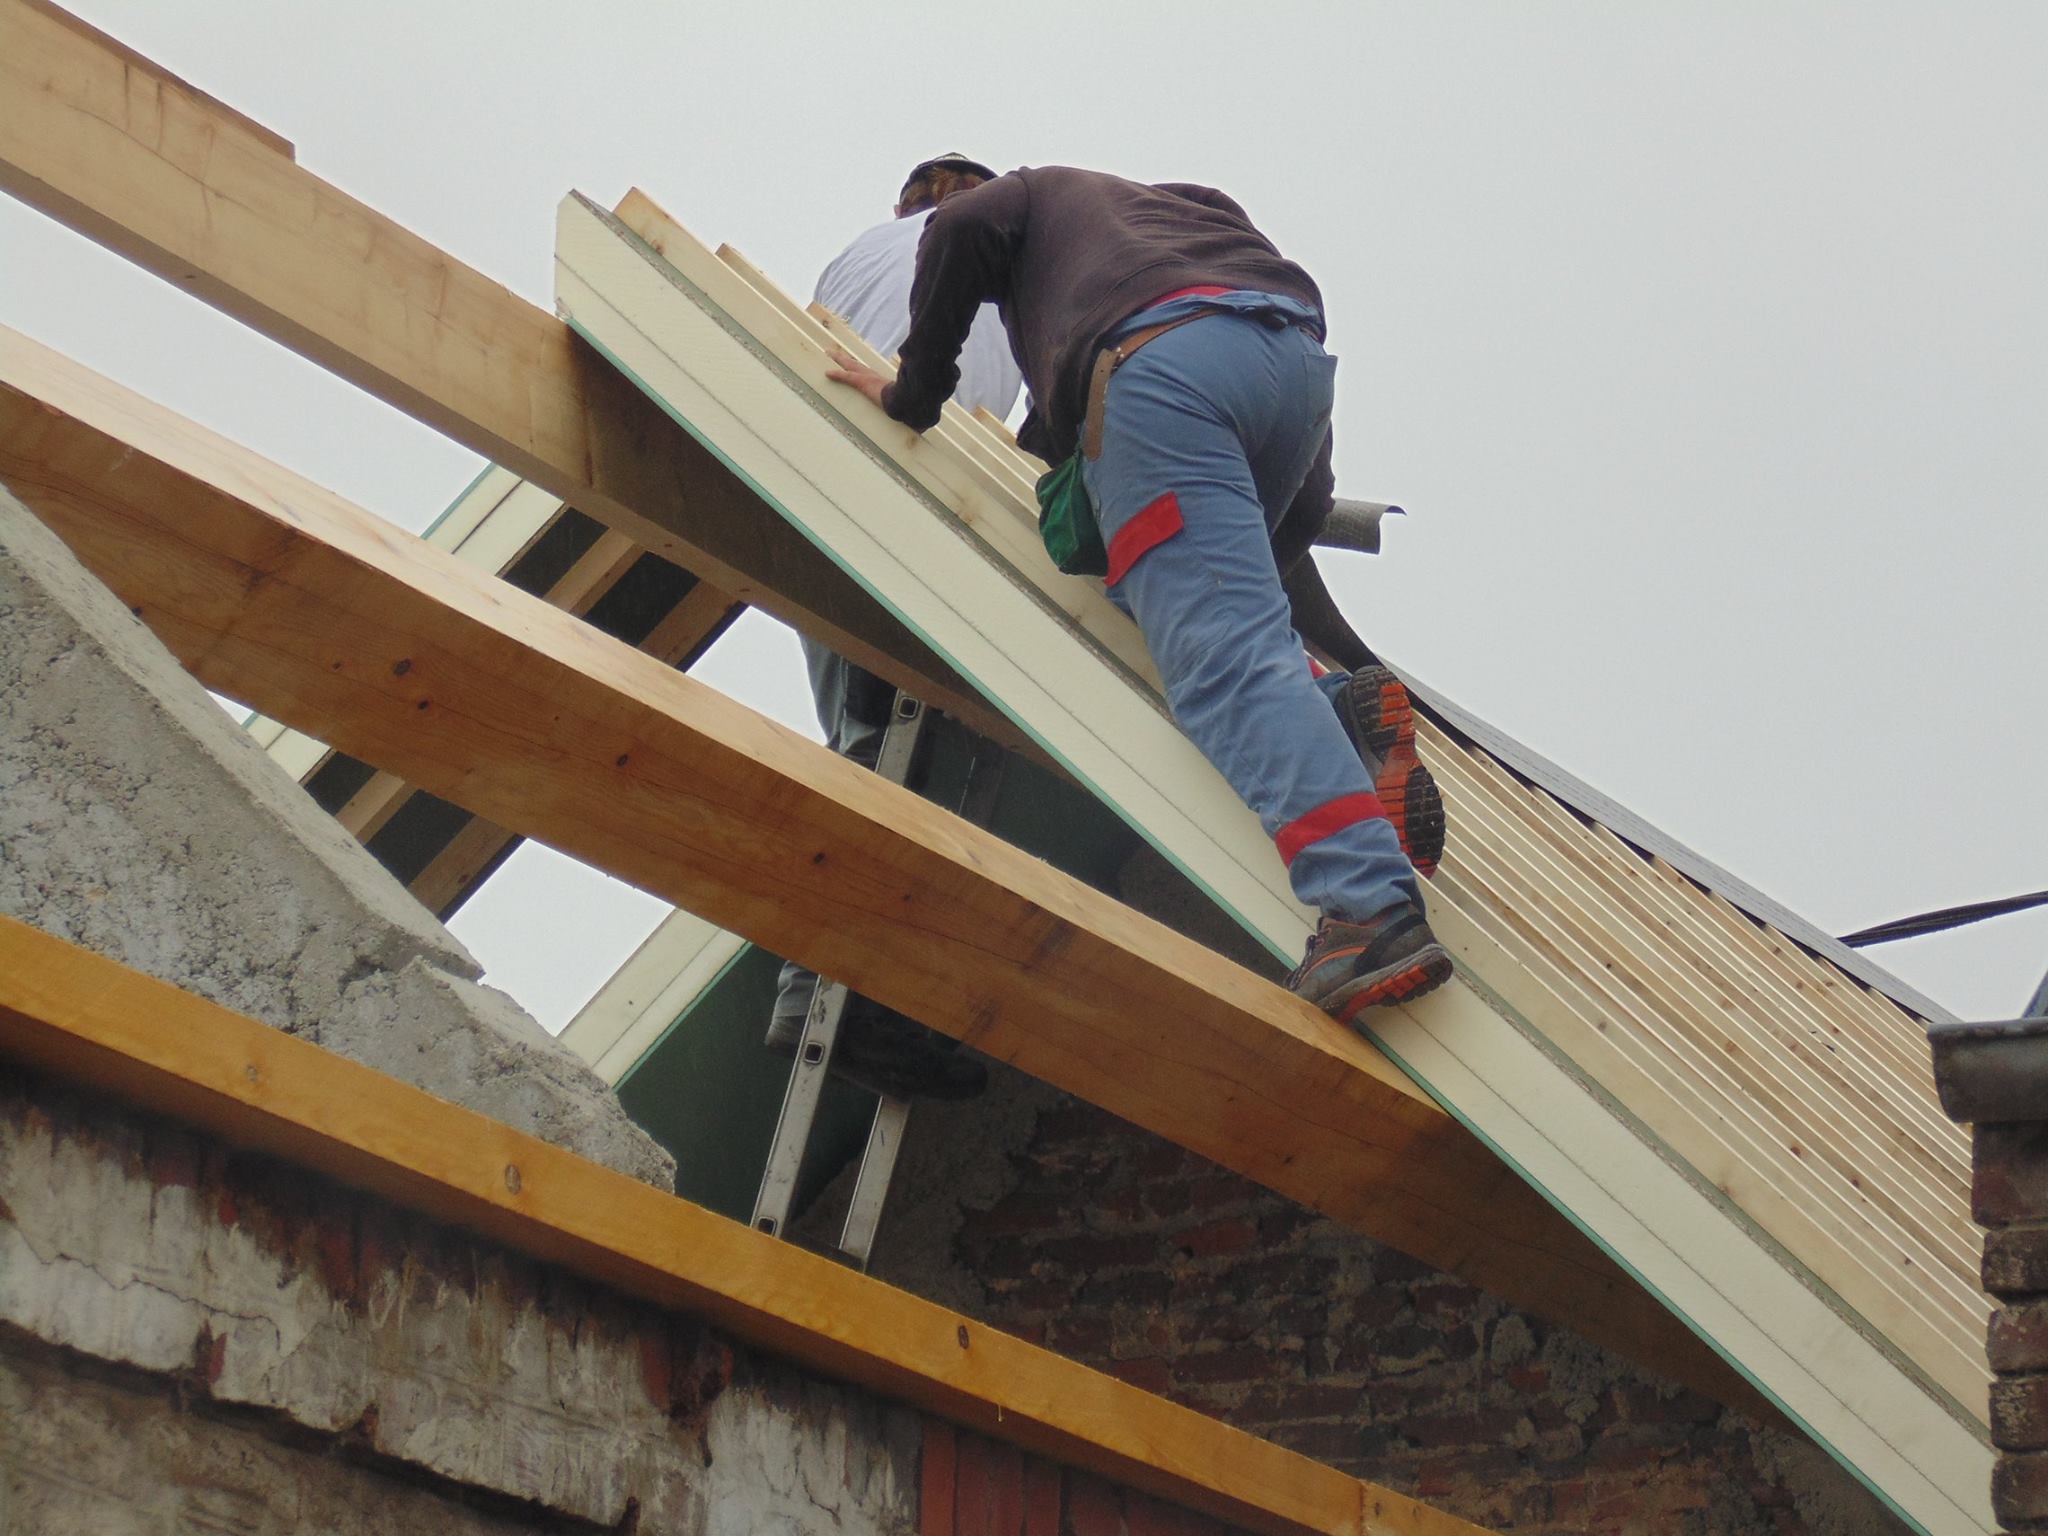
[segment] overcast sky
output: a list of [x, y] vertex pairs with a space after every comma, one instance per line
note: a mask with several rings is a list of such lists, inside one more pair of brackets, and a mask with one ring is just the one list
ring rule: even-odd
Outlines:
[[[550, 306], [553, 208], [571, 186], [609, 203], [638, 183], [703, 238], [733, 242], [793, 292], [888, 204], [915, 160], [955, 149], [998, 165], [1061, 163], [1223, 186], [1324, 287], [1338, 356], [1337, 460], [1341, 493], [1407, 505], [1382, 557], [1329, 560], [1330, 581], [1364, 636], [1422, 678], [1831, 932], [1944, 905], [2047, 887], [2048, 589], [2047, 8], [2044, 4], [1506, 4], [868, 6], [306, 0], [79, 0], [85, 17], [295, 142], [301, 163], [535, 301]], [[475, 472], [475, 457], [18, 206], [0, 199], [0, 320], [416, 529]], [[558, 859], [523, 857], [457, 923], [497, 979], [558, 1027], [662, 910], [636, 893], [586, 891]], [[1967, 1018], [2011, 1016], [2048, 968], [2048, 913], [1876, 951], [1895, 971]], [[759, 618], [729, 638], [704, 675], [794, 723], [809, 723], [794, 644]]]

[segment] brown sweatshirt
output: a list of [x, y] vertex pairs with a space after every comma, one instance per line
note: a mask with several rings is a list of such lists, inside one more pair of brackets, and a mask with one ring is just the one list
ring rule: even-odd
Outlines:
[[883, 396], [890, 416], [921, 431], [930, 428], [959, 381], [958, 356], [980, 304], [996, 303], [1035, 406], [1019, 435], [1024, 446], [1052, 463], [1072, 455], [1085, 414], [1088, 374], [1106, 332], [1157, 297], [1203, 284], [1275, 293], [1303, 300], [1322, 312], [1320, 290], [1301, 268], [1283, 258], [1232, 199], [1215, 190], [1190, 184], [1147, 185], [1084, 169], [1023, 168], [946, 199], [932, 215], [920, 242], [898, 379]]

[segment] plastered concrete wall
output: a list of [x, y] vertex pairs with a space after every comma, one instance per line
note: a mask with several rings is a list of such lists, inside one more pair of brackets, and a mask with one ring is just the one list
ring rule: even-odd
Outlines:
[[[1804, 1440], [1765, 1428], [1537, 1319], [1096, 1109], [1000, 1068], [986, 1100], [960, 1106], [919, 1105], [913, 1113], [872, 1266], [877, 1276], [1344, 1470], [1429, 1501], [1485, 1527], [1529, 1534], [1674, 1532], [1676, 1536], [1878, 1536], [1906, 1529], [1847, 1473]], [[835, 1231], [843, 1183], [806, 1215], [803, 1230]]]
[[445, 1532], [449, 1536], [610, 1530], [649, 1536], [893, 1536], [970, 1530], [1000, 1536], [1238, 1536], [1221, 1523], [753, 1353], [693, 1319], [652, 1308], [290, 1167], [0, 1062], [0, 1536]]
[[608, 1088], [501, 993], [479, 985], [470, 955], [246, 737], [157, 641], [20, 503], [0, 489], [0, 911], [654, 1184], [672, 1185], [670, 1158], [627, 1119]]
[[696, 1536], [749, 1532], [904, 1533], [915, 1530], [922, 1420], [916, 1413], [757, 1357], [690, 1318], [648, 1307], [300, 1171], [103, 1103], [71, 1087], [0, 1065], [0, 1533], [168, 1531], [616, 1530]]
[[528, 1515], [495, 1515], [450, 1492], [381, 1475], [375, 1468], [335, 1456], [314, 1456], [272, 1440], [258, 1424], [192, 1414], [162, 1384], [109, 1372], [86, 1379], [60, 1356], [0, 1340], [0, 1531], [38, 1536], [151, 1536], [186, 1532], [241, 1536], [375, 1536], [428, 1531], [444, 1536], [522, 1536], [534, 1528]]

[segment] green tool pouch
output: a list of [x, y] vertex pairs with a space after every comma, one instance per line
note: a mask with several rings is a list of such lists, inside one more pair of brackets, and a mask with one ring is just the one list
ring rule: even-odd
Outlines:
[[1154, 338], [1215, 311], [1207, 309], [1140, 330], [1099, 352], [1092, 368], [1081, 443], [1073, 455], [1038, 478], [1036, 488], [1042, 542], [1058, 569], [1065, 574], [1103, 576], [1108, 572], [1108, 555], [1083, 476], [1083, 463], [1101, 456], [1103, 423], [1109, 379], [1117, 367]]
[[1048, 553], [1059, 570], [1068, 574], [1101, 576], [1107, 573], [1107, 555], [1083, 476], [1083, 452], [1078, 448], [1073, 455], [1041, 476], [1036, 483], [1041, 538]]

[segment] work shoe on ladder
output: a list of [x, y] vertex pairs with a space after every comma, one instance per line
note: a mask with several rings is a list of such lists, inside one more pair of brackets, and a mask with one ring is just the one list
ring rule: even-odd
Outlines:
[[1405, 901], [1360, 923], [1326, 915], [1310, 938], [1303, 961], [1286, 980], [1287, 988], [1346, 1024], [1367, 1008], [1405, 1002], [1429, 992], [1451, 977], [1452, 958], [1434, 936], [1420, 910]]
[[1374, 665], [1357, 670], [1332, 697], [1333, 706], [1374, 782], [1376, 793], [1416, 872], [1426, 877], [1433, 874], [1443, 854], [1445, 831], [1444, 803], [1431, 771], [1421, 762], [1416, 750], [1412, 706], [1405, 686], [1386, 668]]
[[[975, 1098], [987, 1088], [987, 1069], [982, 1062], [961, 1053], [953, 1042], [922, 1025], [857, 993], [847, 998], [831, 1060], [831, 1074], [886, 1098], [957, 1101]], [[764, 1042], [772, 1053], [793, 1058], [802, 1035], [803, 1016], [774, 1015]]]

